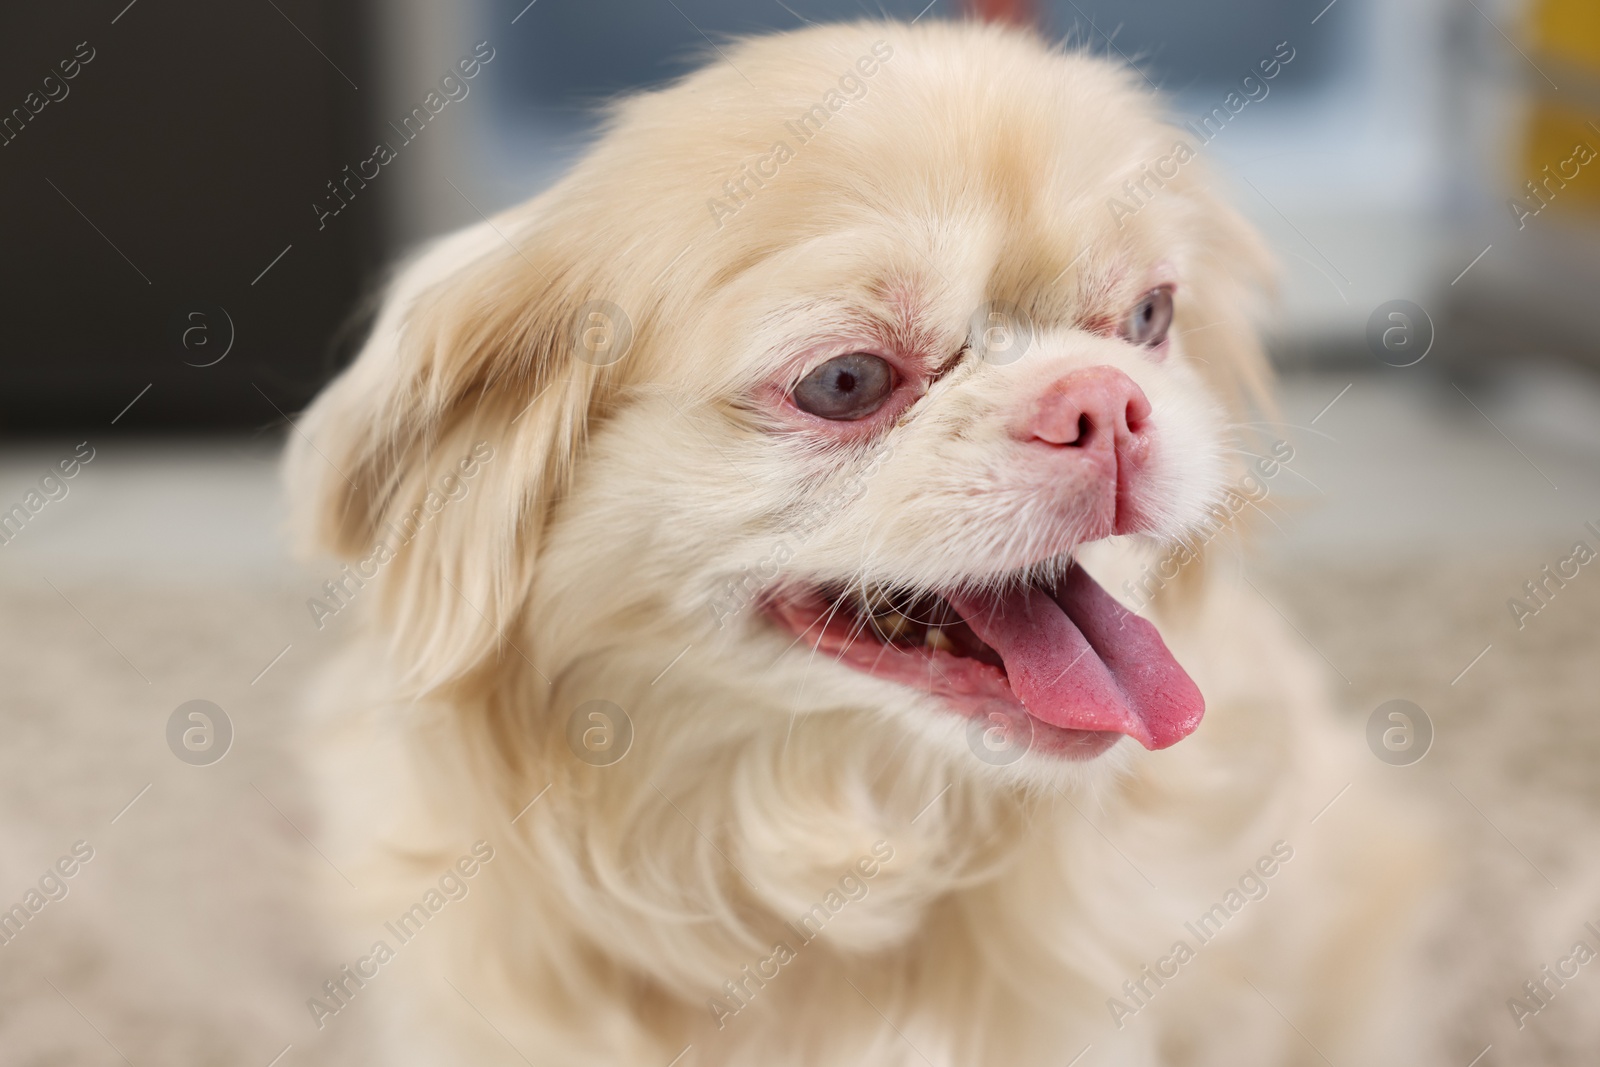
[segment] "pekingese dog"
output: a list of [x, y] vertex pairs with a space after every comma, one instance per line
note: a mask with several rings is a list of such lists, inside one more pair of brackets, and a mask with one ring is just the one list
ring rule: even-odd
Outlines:
[[1205, 182], [1204, 162], [1129, 71], [1012, 29], [930, 22], [826, 26], [741, 42], [674, 86], [624, 99], [588, 155], [544, 195], [434, 244], [397, 274], [361, 354], [312, 406], [291, 443], [286, 474], [304, 542], [350, 559], [322, 609], [362, 608], [361, 636], [321, 687], [328, 847], [369, 901], [351, 936], [373, 942], [306, 1001], [319, 1029], [365, 998], [384, 1004], [385, 1064], [1118, 1065], [1404, 1062], [1384, 1020], [1385, 983], [1425, 866], [1354, 779], [1357, 743], [1333, 729], [1315, 660], [1211, 545], [1238, 481], [1285, 457], [1244, 454], [1233, 433], [1265, 395], [1266, 369], [1250, 321], [1269, 267], [1259, 242]]

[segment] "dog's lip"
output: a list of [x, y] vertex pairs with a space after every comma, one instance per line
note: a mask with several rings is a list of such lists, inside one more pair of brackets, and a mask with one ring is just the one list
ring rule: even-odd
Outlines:
[[767, 614], [816, 650], [862, 672], [936, 696], [954, 712], [970, 719], [992, 721], [1011, 738], [1016, 722], [1027, 722], [1027, 749], [1071, 760], [1086, 760], [1099, 756], [1121, 739], [1121, 732], [1064, 728], [1034, 718], [1014, 692], [1003, 668], [977, 659], [927, 647], [905, 648], [881, 642], [856, 620], [835, 609], [835, 602], [812, 587], [774, 598], [767, 605]]
[[857, 617], [839, 609], [836, 601], [815, 588], [804, 588], [773, 599], [768, 606], [768, 614], [816, 650], [872, 674], [897, 680], [953, 698], [997, 699], [1017, 702], [1003, 668], [976, 658], [936, 648], [898, 646], [879, 639]]
[[1012, 582], [995, 591], [958, 591], [934, 600], [939, 619], [928, 628], [953, 637], [935, 642], [942, 647], [908, 646], [875, 634], [882, 607], [867, 613], [860, 602], [826, 595], [819, 587], [792, 589], [768, 602], [768, 615], [814, 648], [855, 669], [941, 698], [956, 711], [973, 717], [1026, 716], [1037, 747], [1074, 759], [1097, 755], [1125, 734], [1152, 750], [1174, 744], [1194, 730], [1203, 714], [1203, 699], [1149, 622], [1126, 611], [1075, 564], [1050, 588]]

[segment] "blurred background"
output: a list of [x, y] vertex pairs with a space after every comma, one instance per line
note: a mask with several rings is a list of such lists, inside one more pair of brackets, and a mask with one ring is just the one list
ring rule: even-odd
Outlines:
[[[456, 0], [76, 0], [0, 12], [0, 667], [0, 907], [7, 907], [80, 838], [97, 850], [61, 899], [0, 945], [0, 1063], [345, 1062], [360, 1046], [360, 1017], [332, 1036], [308, 1027], [302, 1003], [345, 947], [324, 943], [322, 904], [350, 890], [315, 844], [315, 815], [291, 756], [295, 697], [338, 641], [338, 625], [313, 629], [302, 606], [320, 580], [283, 551], [275, 458], [296, 413], [352, 352], [388, 265], [425, 241], [539, 192], [585, 147], [602, 101], [687, 71], [722, 37], [860, 17], [1014, 19], [1131, 65], [1165, 97], [1173, 121], [1221, 128], [1202, 150], [1231, 201], [1265, 233], [1283, 272], [1267, 335], [1281, 379], [1281, 410], [1240, 431], [1251, 449], [1288, 441], [1295, 457], [1257, 504], [1264, 521], [1245, 553], [1254, 586], [1329, 666], [1329, 691], [1358, 726], [1388, 699], [1409, 699], [1433, 725], [1430, 758], [1372, 766], [1433, 811], [1467, 856], [1461, 901], [1439, 904], [1431, 961], [1456, 979], [1436, 988], [1439, 1062], [1544, 1063], [1592, 1063], [1600, 978], [1572, 991], [1527, 1030], [1508, 1029], [1504, 1000], [1600, 909], [1594, 829], [1600, 809], [1600, 567], [1547, 580], [1581, 543], [1600, 552], [1600, 76], [1600, 5], [1590, 0], [1017, 0]], [[166, 725], [178, 706], [200, 698], [225, 713], [229, 741], [210, 764], [175, 760]], [[1241, 81], [1274, 55], [1281, 71], [1239, 104]], [[476, 70], [451, 92], [440, 83], [466, 59]]]

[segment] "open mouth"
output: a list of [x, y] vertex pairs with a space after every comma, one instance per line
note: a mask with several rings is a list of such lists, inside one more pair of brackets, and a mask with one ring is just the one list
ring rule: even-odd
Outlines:
[[1125, 734], [1150, 750], [1169, 747], [1196, 729], [1205, 709], [1200, 691], [1172, 656], [1153, 625], [1126, 609], [1075, 564], [1053, 587], [1013, 583], [995, 591], [930, 593], [814, 587], [788, 591], [768, 604], [768, 614], [815, 649], [863, 672], [941, 697], [958, 712], [970, 716], [1026, 716], [1034, 749], [1078, 759], [1099, 755]]

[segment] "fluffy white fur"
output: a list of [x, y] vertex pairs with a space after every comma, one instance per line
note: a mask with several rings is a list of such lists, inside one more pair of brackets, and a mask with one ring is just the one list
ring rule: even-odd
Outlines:
[[[1084, 1065], [1368, 1063], [1403, 1055], [1380, 1021], [1385, 964], [1427, 863], [1376, 820], [1308, 820], [1349, 781], [1359, 745], [1326, 724], [1320, 671], [1250, 589], [1196, 563], [1162, 599], [1155, 620], [1208, 699], [1198, 733], [1156, 754], [1125, 740], [1098, 760], [1071, 764], [1033, 753], [1003, 768], [973, 758], [963, 721], [933, 698], [816, 656], [751, 608], [718, 613], [716, 591], [784, 554], [779, 582], [836, 579], [932, 587], [1000, 582], [1075, 541], [1072, 519], [1006, 462], [1003, 417], [1052, 374], [1107, 363], [1132, 377], [1150, 398], [1162, 443], [1155, 537], [1088, 546], [1081, 556], [1113, 591], [1132, 558], [1189, 535], [1237, 467], [1228, 431], [1265, 379], [1249, 319], [1265, 256], [1192, 163], [1120, 228], [1107, 201], [1178, 138], [1125, 71], [1010, 30], [932, 23], [831, 26], [745, 42], [671, 88], [625, 100], [595, 148], [550, 192], [433, 246], [398, 274], [363, 353], [308, 411], [288, 456], [288, 483], [306, 543], [358, 559], [482, 440], [495, 455], [374, 580], [365, 635], [321, 690], [328, 839], [371, 905], [351, 929], [376, 936], [478, 838], [497, 850], [467, 899], [433, 921], [379, 981], [401, 989], [382, 1063], [579, 1064], [692, 1064], [1064, 1064], [1090, 1044]], [[776, 427], [754, 395], [806, 351], [875, 329], [943, 353], [963, 348], [974, 310], [991, 299], [1024, 307], [1039, 331], [1026, 357], [1005, 365], [965, 361], [870, 448], [827, 448]], [[1119, 1027], [1107, 1005], [1280, 840], [1295, 852], [1255, 903]], [[1077, 323], [1083, 308], [1131, 300], [1159, 262], [1180, 280], [1173, 352], [1162, 362]], [[581, 763], [566, 742], [572, 709], [597, 697], [625, 708], [635, 733], [629, 754], [608, 768]], [[575, 314], [596, 299], [624, 308], [635, 336], [624, 358], [603, 368], [574, 357]], [[823, 99], [878, 41], [890, 51], [857, 98], [801, 146], [783, 126]], [[787, 930], [882, 841], [894, 854], [806, 945]], [[794, 155], [720, 225], [707, 201], [782, 138]], [[796, 957], [759, 985], [743, 975], [788, 940]], [[1377, 802], [1355, 790], [1341, 812]]]

